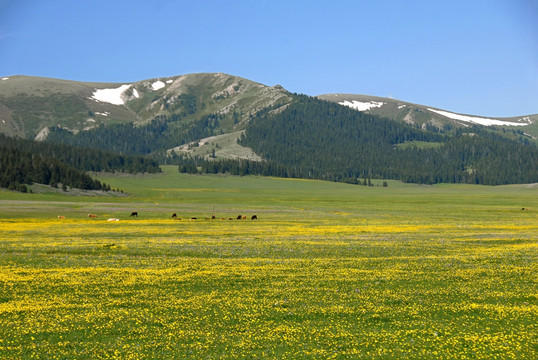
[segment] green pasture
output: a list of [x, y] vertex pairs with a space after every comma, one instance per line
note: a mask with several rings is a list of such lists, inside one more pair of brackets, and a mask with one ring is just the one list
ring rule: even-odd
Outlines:
[[[176, 167], [164, 167], [164, 173], [151, 175], [93, 174], [100, 180], [124, 191], [123, 195], [36, 189], [34, 195], [0, 191], [0, 359], [439, 359], [532, 359], [538, 355], [538, 187], [534, 185], [495, 186], [447, 185], [429, 186], [388, 182], [388, 187], [376, 186], [369, 187], [308, 180], [179, 174]], [[140, 213], [138, 218], [128, 217], [132, 210]], [[239, 214], [248, 216], [247, 220], [234, 220]], [[174, 211], [181, 220], [169, 218]], [[255, 213], [259, 220], [249, 220]]]
[[498, 186], [455, 185], [451, 184], [429, 185], [406, 184], [396, 181], [388, 181], [389, 187], [383, 188], [381, 180], [372, 180], [374, 187], [310, 180], [270, 178], [253, 176], [203, 175], [179, 174], [176, 166], [163, 166], [164, 172], [160, 174], [131, 175], [127, 174], [93, 174], [97, 179], [123, 191], [123, 194], [86, 192], [76, 191], [77, 196], [71, 196], [71, 191], [64, 192], [59, 189], [31, 194], [4, 191], [0, 192], [0, 200], [5, 206], [0, 215], [8, 218], [20, 210], [22, 216], [50, 218], [62, 214], [63, 209], [70, 212], [71, 217], [85, 216], [89, 212], [97, 212], [101, 209], [107, 210], [105, 215], [112, 215], [125, 219], [125, 210], [138, 210], [144, 218], [165, 218], [171, 211], [186, 216], [204, 216], [213, 213], [224, 216], [233, 213], [263, 211], [280, 218], [280, 212], [292, 212], [302, 214], [306, 217], [321, 216], [328, 212], [350, 212], [350, 215], [362, 217], [382, 217], [392, 216], [420, 221], [449, 217], [480, 220], [497, 216], [501, 219], [515, 219], [528, 214], [519, 212], [523, 208], [538, 210], [538, 184]]

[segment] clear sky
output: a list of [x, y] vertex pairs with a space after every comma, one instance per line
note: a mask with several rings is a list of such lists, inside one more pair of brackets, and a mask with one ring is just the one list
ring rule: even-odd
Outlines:
[[199, 72], [224, 72], [269, 85], [280, 84], [289, 91], [311, 95], [339, 92], [389, 97], [461, 113], [488, 116], [514, 116], [538, 113], [538, 0], [242, 0], [0, 0], [0, 76], [27, 75], [96, 82], [127, 82]]

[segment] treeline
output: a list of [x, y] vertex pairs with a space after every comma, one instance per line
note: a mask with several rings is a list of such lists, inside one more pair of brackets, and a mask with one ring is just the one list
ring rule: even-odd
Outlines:
[[17, 148], [0, 144], [0, 187], [23, 192], [29, 191], [27, 186], [36, 183], [44, 184], [56, 187], [61, 184], [64, 189], [71, 187], [86, 190], [110, 190], [110, 186], [93, 179], [84, 172], [50, 157], [45, 156], [39, 153], [34, 153]]
[[0, 144], [9, 147], [17, 148], [35, 154], [40, 154], [46, 157], [50, 157], [75, 168], [84, 171], [92, 171], [96, 172], [107, 171], [112, 172], [141, 173], [145, 172], [152, 173], [162, 172], [157, 161], [141, 156], [121, 155], [106, 151], [97, 146], [95, 148], [87, 147], [79, 147], [58, 143], [35, 141], [17, 138], [11, 138], [0, 134]]
[[249, 175], [271, 176], [289, 178], [301, 177], [301, 174], [298, 174], [283, 165], [267, 161], [254, 161], [242, 159], [231, 159], [211, 160], [195, 157], [196, 158], [180, 156], [176, 158], [179, 165], [178, 169], [180, 173], [186, 173], [197, 174], [201, 173], [208, 174], [214, 174], [223, 173], [242, 176]]
[[[467, 183], [495, 185], [500, 184], [538, 182], [538, 149], [533, 145], [526, 145], [502, 137], [477, 127], [461, 130], [450, 136], [418, 129], [410, 126], [356, 111], [336, 104], [305, 96], [298, 96], [297, 101], [278, 114], [261, 113], [253, 118], [240, 143], [251, 148], [276, 168], [285, 169], [288, 174], [300, 177], [339, 181], [368, 177], [399, 180], [420, 183]], [[396, 145], [410, 141], [435, 142], [440, 146], [421, 149], [412, 147], [401, 148]]]
[[86, 190], [111, 190], [109, 186], [91, 178], [85, 171], [117, 171], [131, 173], [149, 172], [153, 173], [161, 171], [158, 163], [147, 158], [131, 156], [122, 156], [94, 149], [78, 148], [68, 145], [34, 141], [10, 137], [0, 134], [0, 187], [24, 192], [28, 190], [27, 186], [37, 182], [55, 187], [61, 184], [64, 188], [71, 187]]

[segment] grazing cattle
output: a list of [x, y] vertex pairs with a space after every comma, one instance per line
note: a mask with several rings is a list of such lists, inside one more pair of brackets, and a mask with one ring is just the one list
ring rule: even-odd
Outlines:
[[113, 222], [121, 221], [117, 218], [110, 218], [106, 221]]
[[171, 217], [171, 218], [176, 219], [177, 219], [177, 214], [175, 213], [173, 213]]
[[245, 214], [242, 218], [243, 220], [247, 219], [247, 217]]
[[252, 215], [251, 220], [257, 220], [257, 218], [258, 220], [257, 215]]
[[197, 218], [195, 217], [191, 217], [190, 220], [197, 220]]
[[91, 218], [97, 218], [97, 215], [93, 214], [88, 214], [88, 217]]
[[130, 217], [138, 217], [138, 212], [134, 211], [132, 213], [131, 211]]
[[212, 220], [216, 219], [216, 216], [214, 215], [213, 214], [211, 218]]
[[241, 220], [242, 219], [242, 215], [238, 215], [237, 220]]
[[58, 219], [65, 219], [65, 216], [60, 215], [59, 214]]
[[231, 217], [229, 217], [228, 220], [233, 220], [233, 218]]

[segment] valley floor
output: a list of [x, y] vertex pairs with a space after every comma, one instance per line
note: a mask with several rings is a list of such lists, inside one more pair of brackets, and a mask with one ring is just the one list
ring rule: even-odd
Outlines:
[[[476, 186], [421, 186], [389, 183], [389, 188], [367, 187], [311, 181], [240, 177], [181, 175], [167, 167], [164, 174], [129, 178], [107, 175], [106, 183], [128, 190], [129, 196], [121, 198], [72, 197], [57, 195], [0, 193], [0, 358], [154, 359], [181, 358], [203, 359], [216, 358], [347, 359], [356, 358], [515, 359], [534, 358], [537, 354], [538, 202], [535, 186], [480, 187]], [[238, 214], [250, 216], [245, 220], [235, 220]], [[136, 209], [138, 218], [128, 216]], [[174, 211], [181, 220], [170, 218]], [[113, 216], [121, 221], [107, 222]]]

